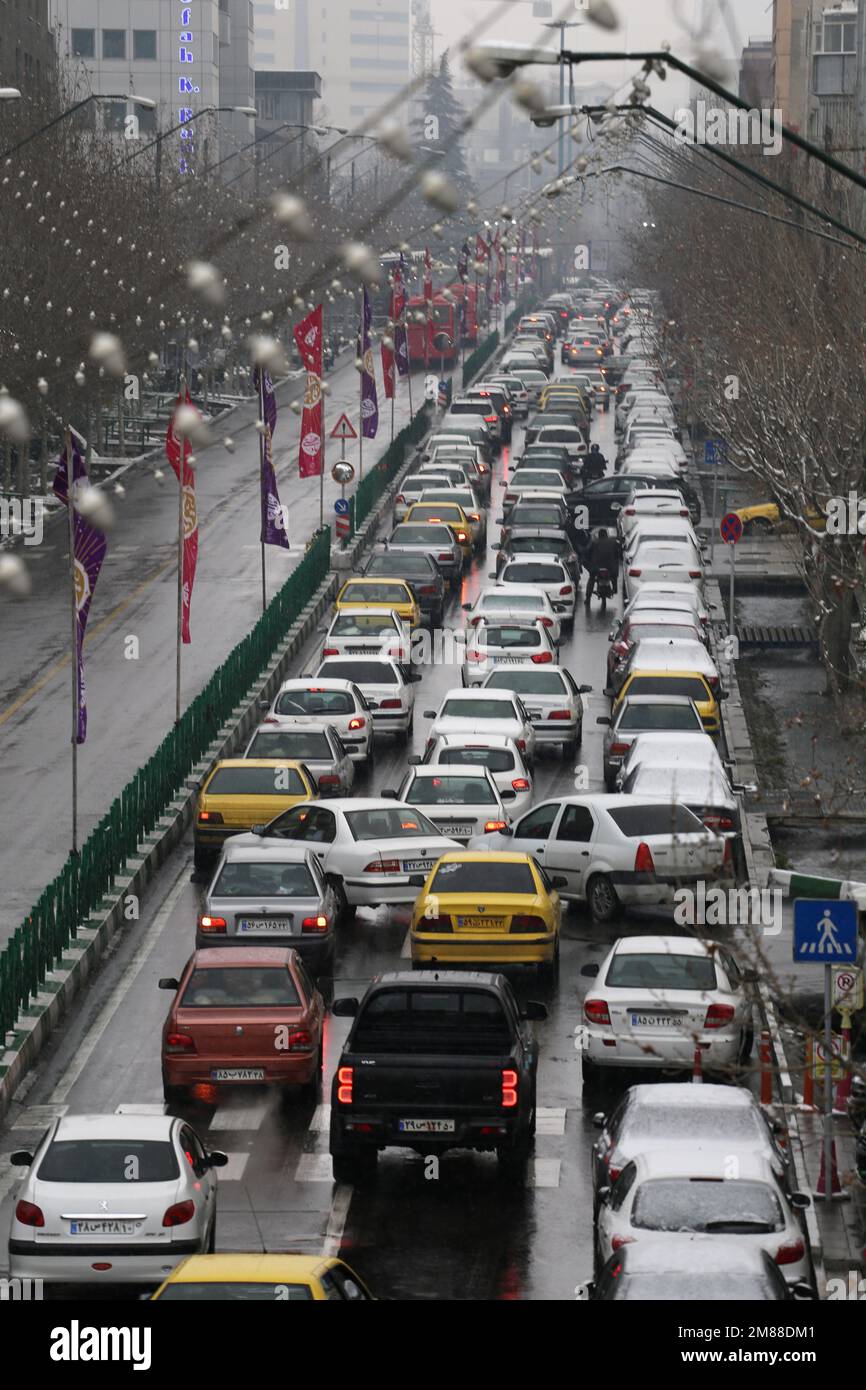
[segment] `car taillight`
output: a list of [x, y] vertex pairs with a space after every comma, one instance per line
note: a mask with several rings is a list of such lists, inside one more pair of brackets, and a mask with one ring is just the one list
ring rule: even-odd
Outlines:
[[571, 711], [567, 709], [561, 709], [559, 710], [554, 710], [549, 713], [548, 718], [552, 720], [570, 720], [572, 717]]
[[523, 739], [517, 739], [516, 744], [517, 748], [522, 752], [526, 752], [526, 741]]
[[636, 514], [636, 509], [633, 507], [626, 507], [624, 513], [625, 515], [632, 516]]
[[328, 929], [329, 921], [328, 917], [322, 913], [317, 915], [305, 917], [302, 921], [302, 933], [314, 933], [323, 932]]
[[612, 1250], [617, 1250], [630, 1243], [635, 1243], [635, 1237], [627, 1236], [616, 1234], [612, 1236], [611, 1243]]
[[570, 595], [573, 591], [573, 586], [568, 585], [561, 588], [559, 592], [560, 596], [565, 596]]
[[400, 864], [399, 860], [393, 859], [381, 859], [372, 861], [365, 866], [364, 872], [369, 873], [398, 873], [400, 870]]
[[630, 745], [622, 742], [616, 742], [611, 745], [610, 752], [611, 755], [621, 755], [628, 752]]
[[486, 658], [486, 653], [475, 649], [469, 649], [466, 655], [467, 662], [475, 663], [484, 661]]
[[512, 780], [512, 788], [516, 791], [524, 791], [530, 789], [530, 784], [528, 780], [524, 778], [516, 778]]
[[339, 1067], [337, 1074], [338, 1085], [337, 1090], [337, 1098], [339, 1103], [350, 1106], [353, 1102], [353, 1067], [349, 1066]]
[[288, 1042], [288, 1051], [308, 1051], [312, 1049], [313, 1045], [312, 1037], [309, 1031], [305, 1029], [290, 1030]]
[[395, 496], [395, 503], [405, 503], [406, 500], [404, 494], [400, 493]]
[[340, 783], [340, 779], [337, 775], [329, 774], [324, 774], [318, 778], [318, 786], [320, 790], [329, 787], [339, 787]]
[[427, 585], [419, 587], [418, 594], [429, 595], [435, 595], [436, 591], [436, 587], [433, 585]]
[[716, 691], [719, 685], [719, 679], [718, 675], [707, 675], [705, 678], [710, 689], [714, 692]]
[[501, 1108], [515, 1108], [518, 1103], [518, 1073], [511, 1069], [504, 1069], [501, 1074]]
[[495, 413], [484, 417], [485, 422], [489, 424], [496, 423], [498, 417]]
[[203, 915], [199, 917], [199, 930], [204, 933], [225, 933], [227, 928], [226, 918], [217, 916]]
[[268, 717], [264, 719], [263, 723], [269, 725], [275, 725], [279, 722], [276, 718], [272, 717]]
[[638, 568], [630, 568], [628, 572], [630, 577], [639, 577], [643, 571]]
[[729, 838], [725, 840], [723, 862], [723, 869], [731, 869], [733, 866], [733, 855], [732, 840]]
[[638, 847], [636, 852], [634, 868], [634, 872], [651, 873], [655, 873], [655, 867], [650, 847], [645, 842], [641, 842]]
[[339, 649], [331, 647], [324, 647], [322, 653], [323, 657], [335, 656], [339, 655]]
[[20, 1223], [26, 1226], [40, 1228], [45, 1226], [45, 1219], [42, 1210], [36, 1205], [20, 1199], [15, 1208], [15, 1219]]
[[735, 1009], [732, 1005], [714, 1003], [709, 1006], [704, 1022], [704, 1029], [714, 1029], [723, 1027], [732, 1021], [735, 1015]]
[[547, 932], [547, 927], [542, 917], [531, 914], [514, 914], [511, 919], [510, 930], [513, 932]]
[[175, 1203], [166, 1210], [162, 1222], [162, 1227], [176, 1227], [191, 1221], [195, 1214], [195, 1203], [191, 1200]]
[[688, 572], [689, 578], [694, 579], [700, 579], [702, 576], [702, 570], [697, 570]]
[[456, 533], [456, 537], [459, 543], [464, 543], [468, 540], [467, 533], [461, 530]]
[[600, 1025], [609, 1026], [611, 1022], [607, 1002], [601, 999], [587, 998], [584, 1002], [584, 1013], [588, 1022]]
[[196, 1049], [194, 1040], [190, 1035], [181, 1033], [174, 1032], [166, 1034], [165, 1041], [165, 1051], [170, 1053], [195, 1052]]
[[679, 515], [684, 518], [689, 517], [690, 513], [689, 514], [688, 508], [681, 508], [679, 511]]
[[706, 827], [715, 831], [729, 831], [733, 829], [733, 820], [728, 816], [717, 814], [709, 814], [702, 817], [703, 823]]
[[552, 653], [548, 651], [544, 651], [542, 652], [533, 654], [531, 658], [532, 664], [544, 664], [552, 662]]
[[444, 553], [440, 553], [437, 558], [439, 562], [448, 562], [452, 560], [454, 556], [449, 552]]
[[359, 730], [365, 727], [366, 721], [364, 718], [358, 717], [353, 717], [348, 724], [348, 730]]
[[552, 628], [554, 620], [543, 615], [540, 619], [541, 623], [547, 628]]
[[507, 827], [508, 822], [504, 820], [487, 820], [484, 825], [484, 833], [489, 833], [501, 831]]
[[474, 616], [470, 621], [470, 626], [475, 627], [479, 625], [482, 621], [482, 615]]
[[469, 519], [474, 522], [479, 523], [481, 519], [479, 513], [469, 513]]
[[617, 1166], [608, 1164], [608, 1176], [611, 1185], [617, 1181], [622, 1170]]
[[804, 1247], [804, 1243], [800, 1238], [793, 1241], [786, 1242], [779, 1247], [774, 1258], [777, 1265], [783, 1265], [797, 1262], [803, 1258], [805, 1252]]
[[198, 814], [198, 822], [209, 824], [220, 824], [224, 823], [222, 813], [215, 811], [200, 811]]
[[401, 708], [400, 700], [397, 698], [388, 698], [380, 702], [379, 709], [397, 709]]

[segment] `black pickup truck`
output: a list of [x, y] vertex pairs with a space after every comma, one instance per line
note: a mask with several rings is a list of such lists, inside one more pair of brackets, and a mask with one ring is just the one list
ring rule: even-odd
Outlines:
[[379, 1151], [387, 1147], [409, 1148], [425, 1156], [456, 1147], [497, 1152], [501, 1177], [518, 1183], [524, 1179], [535, 1131], [538, 1048], [528, 1022], [547, 1018], [545, 1005], [530, 1001], [521, 1007], [503, 975], [468, 971], [389, 972], [374, 978], [362, 1000], [345, 997], [334, 1001], [332, 1013], [355, 1018], [341, 1054], [332, 1085], [330, 1144], [335, 1182], [359, 1182], [374, 1175]]

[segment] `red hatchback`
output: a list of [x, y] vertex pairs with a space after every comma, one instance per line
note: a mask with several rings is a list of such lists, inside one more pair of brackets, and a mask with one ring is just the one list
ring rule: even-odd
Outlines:
[[192, 1098], [215, 1104], [228, 1086], [266, 1085], [301, 1087], [305, 1100], [316, 1100], [321, 1079], [324, 1002], [295, 950], [275, 947], [247, 947], [243, 952], [228, 948], [202, 948], [191, 956], [180, 979], [161, 978], [158, 987], [177, 991], [162, 1030], [162, 1067], [165, 1101], [173, 1103]]

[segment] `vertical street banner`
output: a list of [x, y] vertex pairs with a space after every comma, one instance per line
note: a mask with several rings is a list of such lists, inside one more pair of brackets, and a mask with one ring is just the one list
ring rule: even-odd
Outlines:
[[[94, 591], [106, 553], [106, 539], [104, 534], [93, 526], [76, 511], [74, 522], [73, 560], [76, 610], [77, 712], [76, 743], [85, 743], [87, 727], [86, 689], [83, 664], [83, 648], [88, 618]], [[77, 495], [87, 483], [87, 476], [80, 448], [81, 439], [70, 430], [72, 445], [72, 490], [73, 506]], [[69, 506], [67, 455], [65, 449], [59, 459], [53, 486], [54, 495], [65, 505]]]
[[460, 280], [465, 284], [468, 278], [468, 274], [470, 250], [468, 241], [464, 241], [457, 263], [457, 273]]
[[321, 303], [304, 319], [294, 327], [294, 335], [302, 361], [307, 372], [302, 419], [299, 458], [299, 476], [303, 478], [321, 475], [323, 468], [323, 406], [321, 386], [322, 368], [322, 305]]
[[381, 345], [381, 353], [384, 394], [386, 399], [393, 399], [395, 395], [395, 354], [382, 340]]
[[288, 549], [289, 545], [284, 515], [279, 499], [273, 459], [273, 439], [277, 417], [277, 407], [270, 372], [257, 366], [254, 372], [254, 383], [262, 405], [262, 420], [264, 428], [260, 438], [261, 543], [281, 546]]
[[[188, 437], [179, 440], [175, 430], [175, 419], [178, 408], [182, 405], [192, 407], [188, 387], [184, 386], [183, 392], [179, 394], [168, 428], [165, 444], [166, 457], [179, 481], [183, 491], [183, 565], [182, 588], [182, 643], [187, 644], [191, 643], [190, 626], [191, 595], [196, 571], [198, 549], [198, 529], [195, 486], [195, 472], [187, 460], [192, 452], [192, 444]], [[181, 480], [181, 456], [183, 460], [183, 472]]]
[[378, 430], [378, 405], [371, 340], [372, 311], [369, 287], [365, 285], [363, 289], [361, 322], [359, 338], [359, 355], [363, 364], [361, 375], [361, 399], [360, 406], [362, 435], [366, 438], [375, 438]]
[[429, 363], [429, 357], [432, 333], [433, 307], [433, 294], [432, 261], [428, 248], [425, 248], [424, 265], [423, 294], [425, 305], [426, 320], [425, 327], [425, 364]]
[[[498, 306], [501, 301], [501, 288], [502, 254], [499, 243], [500, 235], [498, 231], [490, 244], [490, 255], [488, 263], [488, 295], [490, 291], [491, 277], [492, 279], [492, 303]], [[496, 257], [496, 267], [495, 272], [493, 266], [494, 252]]]
[[498, 286], [497, 303], [504, 298], [507, 300], [507, 264], [505, 251], [500, 242], [498, 233], [497, 232], [496, 246], [498, 261]]
[[409, 375], [407, 332], [404, 319], [406, 300], [403, 253], [400, 252], [400, 265], [394, 269], [392, 280], [391, 318], [394, 325], [393, 335], [395, 347], [394, 352], [397, 370], [401, 378]]

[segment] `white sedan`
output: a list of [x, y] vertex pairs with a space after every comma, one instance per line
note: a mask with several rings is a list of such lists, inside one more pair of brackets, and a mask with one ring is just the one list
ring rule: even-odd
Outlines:
[[511, 584], [506, 589], [497, 585], [484, 588], [473, 603], [463, 603], [462, 608], [471, 615], [466, 622], [468, 627], [478, 626], [479, 622], [518, 618], [537, 618], [548, 630], [554, 644], [558, 646], [561, 636], [561, 620], [555, 612], [545, 591], [536, 585], [523, 585]]
[[339, 914], [344, 921], [352, 916], [357, 906], [376, 907], [383, 904], [414, 903], [418, 891], [409, 884], [410, 874], [427, 873], [441, 855], [459, 847], [455, 839], [444, 836], [423, 813], [412, 807], [384, 797], [355, 797], [300, 803], [272, 821], [259, 832], [264, 842], [289, 839], [303, 843], [315, 853], [337, 895]]
[[[710, 614], [705, 604], [701, 591], [692, 584], [670, 583], [649, 581], [642, 585], [631, 601], [624, 609], [623, 620], [630, 619], [641, 609], [650, 609], [656, 612], [663, 611], [677, 612], [686, 611], [705, 627], [709, 624]], [[676, 617], [670, 620], [676, 622]]]
[[553, 609], [562, 623], [570, 626], [574, 623], [576, 592], [574, 579], [562, 561], [554, 555], [536, 554], [509, 560], [497, 576], [495, 570], [489, 577], [497, 579], [498, 585], [504, 587], [531, 585], [542, 589], [547, 595]]
[[462, 682], [465, 687], [480, 686], [492, 671], [500, 667], [532, 667], [555, 664], [557, 660], [557, 650], [548, 630], [540, 620], [517, 619], [508, 621], [485, 621], [468, 630], [462, 670]]
[[432, 767], [419, 765], [411, 768], [396, 792], [383, 791], [383, 796], [395, 796], [397, 800], [421, 809], [440, 832], [465, 844], [472, 835], [504, 829], [511, 822], [492, 776], [485, 766], [466, 767]]
[[523, 701], [532, 720], [537, 744], [562, 744], [566, 750], [576, 751], [582, 742], [583, 719], [582, 694], [592, 691], [589, 685], [578, 686], [568, 669], [555, 665], [547, 665], [540, 669], [523, 666], [497, 669], [489, 674], [481, 687], [485, 690], [508, 689], [516, 691]]
[[191, 1124], [172, 1115], [70, 1114], [52, 1120], [34, 1153], [19, 1150], [10, 1155], [11, 1165], [28, 1168], [15, 1193], [9, 1240], [9, 1260], [11, 1277], [57, 1282], [158, 1284], [184, 1257], [213, 1250], [217, 1201], [216, 1169], [229, 1161], [224, 1153], [206, 1150]]
[[534, 757], [536, 738], [531, 719], [520, 697], [510, 690], [481, 691], [457, 688], [447, 691], [438, 711], [424, 710], [424, 717], [434, 720], [427, 741], [427, 749], [431, 748], [436, 738], [441, 735], [499, 734], [513, 739], [526, 760], [531, 763]]
[[351, 605], [342, 608], [335, 614], [325, 634], [320, 659], [353, 656], [388, 658], [406, 664], [410, 659], [410, 632], [408, 626], [396, 611], [389, 609], [374, 609], [361, 605]]
[[513, 738], [504, 735], [486, 732], [472, 735], [440, 735], [423, 755], [411, 755], [408, 760], [410, 766], [422, 765], [441, 768], [483, 766], [491, 772], [501, 798], [513, 819], [531, 807], [533, 791], [532, 773]]
[[582, 1061], [584, 1084], [593, 1084], [605, 1068], [632, 1067], [654, 1071], [690, 1071], [698, 1048], [704, 1071], [723, 1073], [749, 1060], [753, 1041], [752, 1003], [744, 988], [744, 977], [728, 946], [687, 936], [637, 936], [617, 940], [600, 966], [593, 964], [583, 967], [582, 974], [596, 977], [584, 1000], [584, 1016]]
[[415, 695], [413, 683], [421, 680], [421, 672], [408, 670], [396, 661], [373, 657], [330, 657], [322, 661], [316, 673], [315, 679], [335, 677], [354, 681], [362, 693], [372, 717], [375, 730], [396, 735], [406, 741], [411, 735], [413, 727]]
[[647, 582], [671, 582], [688, 586], [703, 583], [703, 568], [689, 547], [668, 543], [656, 543], [648, 542], [638, 546], [624, 570], [624, 584], [626, 603], [630, 602]]
[[282, 683], [272, 702], [260, 702], [264, 712], [263, 725], [291, 728], [318, 728], [323, 721], [335, 727], [352, 762], [363, 762], [373, 754], [374, 730], [372, 713], [361, 691], [352, 679], [317, 679], [309, 676], [290, 679]]
[[683, 1233], [704, 1243], [703, 1260], [706, 1269], [715, 1268], [717, 1241], [720, 1255], [734, 1238], [745, 1247], [766, 1251], [790, 1286], [810, 1278], [806, 1245], [797, 1212], [809, 1206], [810, 1198], [801, 1192], [787, 1196], [766, 1159], [738, 1153], [735, 1166], [730, 1163], [730, 1156], [664, 1151], [639, 1156], [627, 1164], [614, 1186], [606, 1192], [599, 1210], [596, 1237], [597, 1271], [615, 1250], [650, 1239], [658, 1250], [664, 1241], [681, 1242]]
[[727, 885], [734, 882], [730, 842], [706, 829], [693, 812], [667, 798], [645, 796], [637, 798], [622, 794], [588, 793], [548, 800], [534, 807], [507, 831], [479, 837], [470, 842], [469, 848], [524, 852], [533, 855], [549, 875], [561, 877], [560, 896], [567, 900], [586, 901], [594, 920], [605, 923], [613, 920], [625, 905], [672, 905], [676, 888], [695, 884], [700, 880]]

